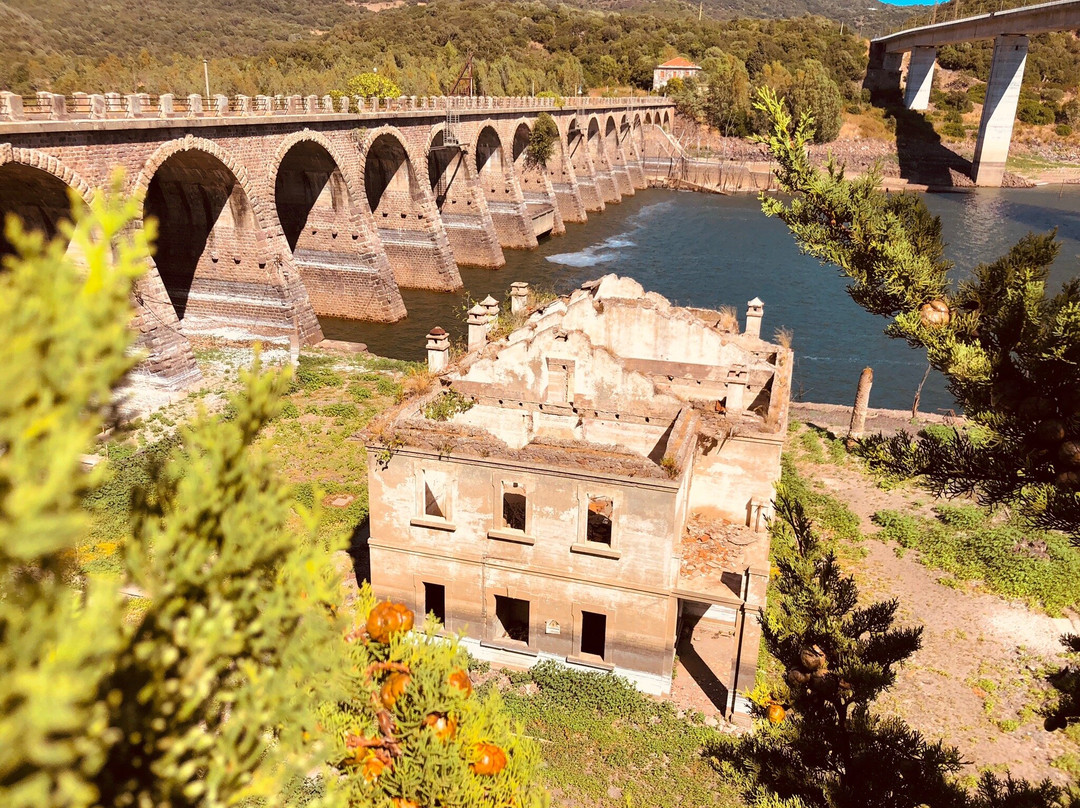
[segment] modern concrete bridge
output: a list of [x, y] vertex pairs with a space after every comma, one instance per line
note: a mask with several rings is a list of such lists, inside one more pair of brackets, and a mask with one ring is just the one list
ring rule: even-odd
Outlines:
[[904, 53], [910, 53], [904, 99], [908, 109], [924, 110], [928, 107], [937, 51], [940, 46], [994, 38], [994, 52], [973, 163], [972, 177], [978, 186], [1001, 186], [1009, 150], [1026, 60], [1030, 36], [1039, 33], [1080, 29], [1080, 0], [1059, 0], [910, 29], [871, 41], [869, 66], [865, 86], [875, 93], [899, 91]]
[[[69, 191], [88, 199], [121, 167], [127, 188], [141, 203], [143, 216], [159, 220], [156, 256], [136, 290], [136, 326], [149, 357], [139, 371], [155, 383], [179, 387], [198, 376], [188, 337], [197, 334], [292, 338], [308, 344], [322, 339], [319, 315], [394, 322], [407, 314], [398, 288], [460, 289], [459, 263], [494, 268], [504, 265], [503, 248], [534, 249], [539, 235], [554, 233], [646, 185], [641, 160], [645, 142], [670, 124], [675, 111], [667, 99], [414, 98], [376, 99], [313, 97], [200, 97], [39, 94], [31, 99], [0, 92], [0, 214], [14, 213], [51, 236], [70, 211]], [[529, 166], [524, 153], [539, 113], [551, 113], [559, 129], [559, 142], [546, 166]]]

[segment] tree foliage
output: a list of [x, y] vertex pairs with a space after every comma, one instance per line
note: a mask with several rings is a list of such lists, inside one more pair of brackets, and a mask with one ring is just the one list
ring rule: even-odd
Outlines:
[[934, 492], [951, 496], [974, 493], [985, 503], [1013, 503], [1037, 526], [1063, 530], [1080, 541], [1080, 277], [1069, 282], [1053, 297], [1046, 292], [1046, 279], [1059, 248], [1053, 234], [1029, 234], [996, 261], [976, 267], [970, 279], [952, 285], [939, 222], [915, 194], [884, 194], [875, 173], [848, 181], [842, 167], [831, 161], [823, 173], [810, 164], [805, 148], [812, 137], [813, 118], [804, 114], [797, 124], [773, 93], [763, 92], [758, 106], [772, 121], [772, 132], [764, 141], [778, 165], [776, 177], [790, 200], [762, 197], [763, 210], [785, 221], [803, 251], [837, 267], [850, 281], [847, 293], [866, 310], [892, 319], [885, 332], [925, 352], [931, 365], [940, 371], [968, 418], [984, 427], [990, 438], [975, 440], [970, 432], [868, 439], [863, 450], [873, 463], [898, 473], [922, 476]]
[[[0, 349], [5, 357], [0, 405], [0, 665], [0, 804], [14, 808], [290, 805], [300, 782], [307, 806], [375, 805], [402, 808], [433, 804], [451, 794], [460, 808], [543, 804], [546, 796], [532, 783], [536, 750], [510, 727], [497, 699], [473, 696], [458, 643], [438, 637], [435, 624], [421, 632], [380, 635], [369, 618], [378, 608], [366, 589], [354, 621], [341, 604], [341, 580], [328, 547], [313, 538], [317, 516], [297, 503], [256, 442], [262, 427], [277, 415], [290, 373], [253, 370], [242, 375], [242, 390], [224, 417], [200, 417], [134, 481], [120, 578], [83, 577], [75, 563], [75, 550], [89, 525], [81, 503], [101, 488], [112, 469], [82, 470], [80, 460], [109, 415], [114, 391], [138, 357], [131, 350], [131, 286], [147, 265], [153, 227], [129, 228], [138, 207], [101, 192], [87, 211], [74, 199], [74, 224], [60, 223], [61, 236], [51, 243], [9, 221], [7, 234], [16, 251], [0, 274]], [[395, 706], [386, 704], [386, 674], [400, 670], [412, 677]], [[425, 719], [434, 712], [457, 725], [454, 736], [441, 745]], [[145, 607], [125, 610], [120, 586], [141, 590]], [[368, 777], [376, 749], [388, 755], [378, 776]]]
[[374, 72], [369, 72], [356, 75], [348, 79], [345, 83], [342, 94], [350, 97], [359, 96], [365, 99], [375, 97], [383, 99], [400, 97], [401, 91], [397, 85], [387, 77]]
[[552, 154], [559, 137], [559, 130], [552, 116], [546, 112], [541, 112], [537, 117], [530, 135], [525, 151], [526, 166], [545, 168]]
[[543, 91], [576, 97], [579, 88], [629, 85], [641, 90], [651, 88], [653, 67], [678, 53], [700, 62], [714, 47], [744, 62], [763, 41], [770, 58], [795, 67], [808, 57], [821, 61], [841, 87], [852, 83], [865, 65], [865, 42], [854, 33], [820, 17], [776, 21], [703, 19], [628, 9], [621, 13], [532, 1], [466, 0], [450, 3], [409, 4], [374, 14], [327, 0], [312, 0], [301, 13], [291, 6], [267, 7], [258, 0], [240, 0], [225, 7], [217, 0], [201, 0], [186, 14], [175, 14], [174, 0], [144, 0], [138, 14], [117, 13], [114, 7], [87, 6], [70, 0], [19, 1], [23, 6], [0, 35], [8, 56], [0, 66], [0, 86], [25, 93], [46, 89], [56, 92], [203, 92], [203, 57], [208, 55], [211, 92], [255, 94], [322, 94], [343, 90], [350, 77], [375, 69], [407, 95], [440, 95], [449, 92], [469, 53], [473, 53], [476, 92], [486, 95], [526, 95]]
[[[473, 807], [510, 805], [531, 808], [547, 805], [547, 796], [533, 781], [539, 758], [534, 743], [523, 738], [508, 719], [497, 690], [491, 690], [482, 698], [474, 693], [467, 669], [469, 657], [457, 643], [438, 637], [439, 624], [432, 617], [421, 630], [410, 634], [400, 630], [382, 633], [384, 618], [391, 609], [390, 603], [377, 604], [366, 584], [358, 602], [356, 626], [347, 633], [339, 668], [349, 673], [348, 697], [324, 703], [319, 710], [319, 731], [329, 741], [329, 761], [336, 776], [327, 778], [333, 792], [343, 796], [347, 804], [399, 808], [438, 805]], [[412, 621], [412, 613], [398, 606], [392, 610]]]
[[767, 694], [758, 691], [756, 731], [713, 749], [724, 770], [740, 779], [754, 805], [794, 808], [915, 808], [926, 805], [936, 808], [1037, 808], [1058, 805], [1062, 794], [1047, 781], [1038, 785], [985, 773], [972, 795], [955, 780], [962, 763], [957, 750], [939, 741], [930, 741], [897, 717], [882, 717], [873, 710], [873, 701], [895, 683], [897, 667], [920, 648], [922, 627], [897, 628], [894, 624], [899, 603], [895, 600], [860, 606], [858, 589], [852, 577], [843, 573], [831, 543], [818, 535], [797, 494], [781, 484], [777, 493], [777, 517], [771, 528], [776, 580], [762, 628], [765, 646], [786, 673]]

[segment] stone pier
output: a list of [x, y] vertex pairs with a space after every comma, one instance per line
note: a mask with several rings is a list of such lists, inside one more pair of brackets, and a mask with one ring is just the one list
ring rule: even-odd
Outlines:
[[475, 154], [478, 182], [485, 196], [501, 247], [515, 249], [533, 249], [537, 247], [537, 241], [525, 200], [515, 174], [512, 161], [496, 129], [489, 125], [482, 128], [477, 139]]
[[440, 130], [433, 139], [428, 159], [429, 179], [447, 236], [458, 264], [491, 268], [499, 268], [505, 265], [505, 259], [483, 191], [479, 185], [469, 157], [458, 145], [444, 145], [444, 134]]
[[603, 139], [598, 121], [595, 117], [590, 119], [587, 137], [587, 143], [590, 159], [593, 166], [597, 191], [599, 195], [605, 204], [617, 204], [621, 202], [621, 195], [616, 185], [609, 157], [606, 153]]
[[585, 134], [580, 128], [576, 120], [571, 123], [567, 136], [567, 148], [569, 159], [573, 167], [573, 172], [576, 177], [579, 193], [585, 211], [603, 211], [606, 207], [604, 199], [599, 189], [596, 172]]

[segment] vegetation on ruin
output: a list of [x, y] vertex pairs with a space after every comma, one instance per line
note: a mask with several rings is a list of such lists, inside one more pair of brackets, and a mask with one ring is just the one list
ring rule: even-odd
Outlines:
[[851, 181], [834, 161], [822, 172], [811, 164], [805, 148], [812, 138], [813, 120], [804, 114], [797, 123], [775, 93], [765, 90], [757, 106], [772, 122], [772, 133], [763, 140], [777, 163], [776, 178], [791, 200], [762, 197], [763, 210], [785, 221], [803, 251], [833, 265], [851, 281], [847, 293], [867, 311], [892, 319], [885, 332], [926, 352], [929, 363], [943, 374], [960, 407], [984, 432], [977, 440], [971, 432], [955, 431], [868, 438], [862, 443], [871, 462], [901, 476], [918, 476], [935, 493], [948, 496], [975, 495], [985, 504], [1008, 503], [1039, 528], [1061, 530], [1080, 541], [1080, 345], [1080, 278], [1069, 282], [1053, 297], [1046, 290], [1047, 275], [1059, 248], [1053, 233], [1026, 236], [998, 261], [976, 267], [972, 278], [955, 285], [950, 281], [940, 221], [931, 215], [917, 194], [884, 194], [875, 172]]
[[456, 415], [467, 411], [473, 407], [475, 402], [453, 390], [448, 390], [443, 392], [425, 406], [423, 412], [425, 418], [436, 421], [449, 421]]

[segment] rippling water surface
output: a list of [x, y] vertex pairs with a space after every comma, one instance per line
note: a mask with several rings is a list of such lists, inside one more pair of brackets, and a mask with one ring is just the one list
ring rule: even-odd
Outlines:
[[[588, 224], [570, 224], [566, 236], [544, 240], [535, 252], [506, 251], [507, 265], [498, 271], [462, 268], [465, 293], [455, 294], [402, 290], [409, 317], [396, 324], [373, 324], [323, 318], [325, 337], [365, 342], [375, 354], [416, 360], [424, 357], [424, 336], [436, 324], [458, 337], [465, 333], [464, 312], [468, 296], [505, 298], [513, 281], [523, 280], [564, 294], [591, 278], [610, 273], [628, 275], [679, 304], [712, 307], [731, 303], [744, 315], [746, 301], [758, 295], [765, 303], [764, 337], [783, 327], [793, 330], [796, 359], [794, 394], [804, 400], [845, 404], [851, 402], [860, 371], [869, 364], [875, 371], [872, 405], [908, 409], [926, 366], [916, 351], [881, 334], [887, 320], [867, 314], [844, 294], [845, 283], [833, 269], [799, 254], [784, 224], [764, 217], [756, 198], [748, 196], [723, 197], [649, 189], [589, 217]], [[1057, 228], [1064, 247], [1051, 275], [1051, 288], [1056, 290], [1066, 278], [1080, 274], [1080, 187], [1011, 189], [927, 195], [927, 204], [942, 220], [949, 253], [960, 277], [980, 262], [996, 258], [1026, 232]], [[934, 373], [924, 389], [921, 408], [931, 411], [954, 406], [941, 377]]]

